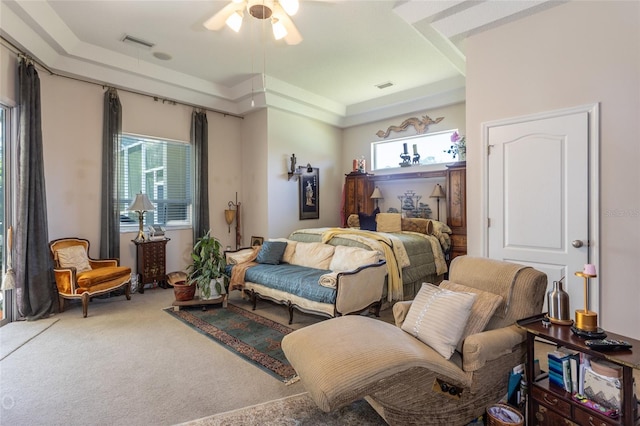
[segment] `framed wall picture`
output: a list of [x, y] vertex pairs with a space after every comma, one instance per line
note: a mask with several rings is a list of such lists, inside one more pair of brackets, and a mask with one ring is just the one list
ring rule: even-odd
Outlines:
[[319, 168], [314, 168], [309, 172], [306, 168], [302, 168], [303, 172], [299, 177], [299, 220], [310, 219], [319, 219]]
[[261, 246], [263, 244], [264, 238], [262, 237], [256, 236], [252, 236], [251, 239], [251, 247], [253, 247], [257, 245]]

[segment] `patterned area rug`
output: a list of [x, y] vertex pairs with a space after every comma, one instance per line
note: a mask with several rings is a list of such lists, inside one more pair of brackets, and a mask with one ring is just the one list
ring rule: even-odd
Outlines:
[[227, 308], [215, 308], [204, 311], [199, 308], [192, 308], [175, 311], [171, 308], [165, 308], [166, 312], [242, 357], [258, 366], [275, 377], [285, 382], [294, 378], [296, 374], [294, 369], [289, 363], [281, 349], [281, 341], [284, 336], [294, 330], [290, 328], [229, 303]]
[[384, 421], [366, 401], [360, 400], [330, 413], [326, 413], [319, 409], [307, 393], [296, 395], [224, 413], [219, 414], [185, 423], [180, 426], [219, 426], [223, 425], [246, 426], [258, 425], [263, 426], [307, 425], [340, 426], [370, 426], [387, 425]]

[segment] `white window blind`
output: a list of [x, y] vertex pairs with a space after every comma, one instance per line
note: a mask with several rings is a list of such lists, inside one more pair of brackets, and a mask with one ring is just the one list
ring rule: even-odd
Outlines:
[[146, 194], [154, 205], [154, 211], [145, 213], [145, 225], [182, 226], [191, 224], [192, 192], [191, 179], [191, 145], [185, 142], [167, 140], [129, 134], [122, 134], [119, 168], [119, 186], [120, 198], [121, 226], [138, 224], [138, 218], [136, 213], [127, 210], [137, 193], [142, 192]]

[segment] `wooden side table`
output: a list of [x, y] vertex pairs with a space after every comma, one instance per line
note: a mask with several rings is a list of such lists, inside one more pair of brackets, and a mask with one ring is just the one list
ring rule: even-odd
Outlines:
[[170, 239], [166, 238], [161, 240], [151, 240], [137, 241], [133, 240], [136, 246], [137, 272], [139, 279], [139, 293], [143, 294], [145, 285], [150, 283], [157, 284], [163, 288], [168, 288], [166, 277], [166, 245]]
[[584, 353], [596, 359], [605, 359], [622, 367], [622, 387], [623, 397], [620, 417], [616, 419], [607, 417], [593, 410], [583, 407], [572, 399], [570, 393], [552, 385], [545, 379], [537, 382], [529, 383], [527, 389], [528, 425], [549, 425], [566, 424], [618, 426], [632, 426], [640, 424], [634, 396], [633, 369], [640, 369], [640, 341], [606, 331], [608, 339], [627, 341], [633, 345], [632, 350], [607, 352], [599, 352], [591, 349], [584, 344], [585, 340], [575, 335], [568, 326], [552, 324], [548, 326], [542, 325], [543, 314], [517, 321], [517, 325], [527, 333], [527, 354], [526, 373], [527, 377], [534, 377], [534, 363], [530, 361], [535, 359], [534, 342], [535, 338], [539, 337], [578, 352]]

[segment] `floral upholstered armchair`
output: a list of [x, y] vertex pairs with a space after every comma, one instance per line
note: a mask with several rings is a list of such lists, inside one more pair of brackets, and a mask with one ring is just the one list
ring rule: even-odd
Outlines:
[[120, 266], [118, 259], [104, 259], [98, 260], [88, 257], [89, 247], [89, 241], [81, 238], [65, 238], [51, 241], [49, 246], [54, 265], [54, 273], [59, 296], [60, 313], [64, 310], [66, 299], [81, 299], [83, 309], [83, 316], [87, 317], [89, 301], [92, 297], [109, 293], [122, 288], [128, 301], [130, 298], [131, 268]]

